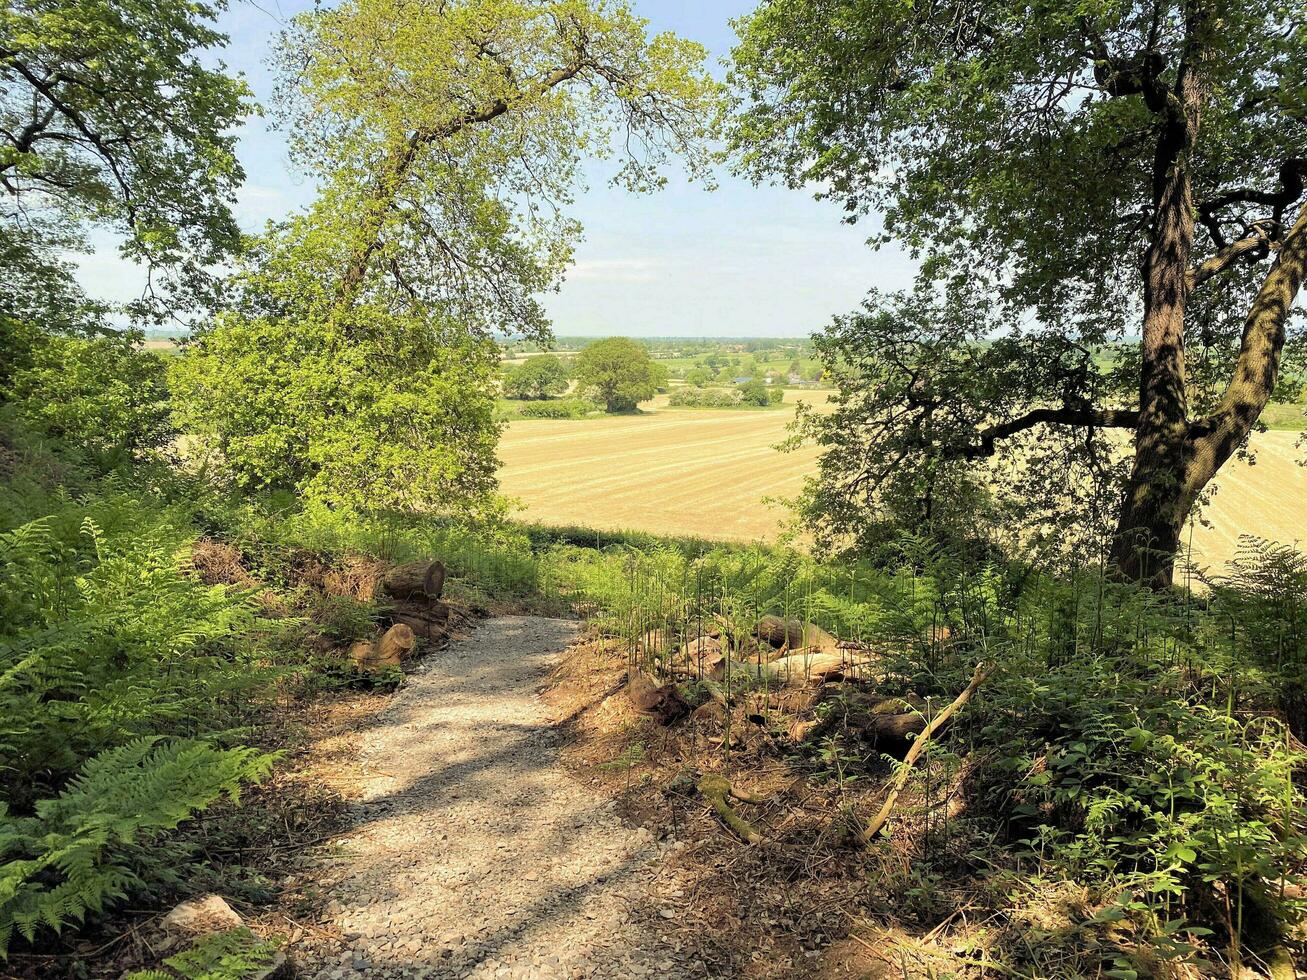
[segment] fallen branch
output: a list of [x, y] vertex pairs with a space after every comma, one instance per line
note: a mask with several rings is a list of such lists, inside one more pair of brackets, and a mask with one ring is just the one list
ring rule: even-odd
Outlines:
[[866, 844], [880, 832], [888, 819], [907, 780], [913, 765], [925, 749], [933, 735], [959, 710], [967, 703], [989, 674], [984, 664], [979, 663], [969, 683], [959, 696], [933, 719], [913, 742], [894, 781], [883, 805], [875, 817], [859, 835], [860, 842]]
[[728, 795], [751, 802], [755, 801], [733, 790], [728, 779], [718, 774], [706, 774], [698, 782], [697, 789], [711, 804], [722, 821], [743, 840], [751, 844], [759, 843], [762, 839], [761, 834], [735, 811], [727, 801]]

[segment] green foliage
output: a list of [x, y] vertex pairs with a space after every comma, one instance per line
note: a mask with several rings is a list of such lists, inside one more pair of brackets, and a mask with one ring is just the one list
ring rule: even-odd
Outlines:
[[251, 632], [257, 624], [248, 597], [223, 586], [204, 586], [188, 571], [187, 550], [195, 534], [184, 509], [144, 492], [120, 492], [77, 503], [11, 484], [4, 492], [27, 495], [0, 508], [24, 521], [0, 533], [0, 767], [6, 774], [0, 794], [0, 949], [15, 929], [28, 940], [39, 927], [58, 928], [121, 899], [128, 890], [177, 871], [150, 858], [160, 836], [225, 794], [234, 798], [240, 783], [266, 774], [272, 758], [250, 750], [223, 748], [246, 714], [258, 706], [276, 676]]
[[257, 663], [257, 650], [234, 642], [256, 624], [248, 598], [221, 586], [207, 587], [186, 572], [184, 551], [194, 534], [179, 509], [123, 493], [90, 505], [66, 504], [44, 517], [0, 534], [0, 706], [0, 765], [8, 772], [3, 799], [20, 808], [28, 807], [33, 796], [57, 786], [96, 752], [153, 733], [195, 736], [213, 729], [215, 720], [235, 713], [235, 702], [266, 686], [269, 676]]
[[283, 101], [295, 160], [322, 180], [323, 194], [294, 234], [298, 259], [313, 263], [330, 296], [349, 300], [375, 290], [438, 307], [452, 319], [484, 335], [493, 330], [542, 339], [547, 325], [535, 296], [557, 283], [568, 262], [580, 227], [566, 212], [583, 157], [621, 152], [618, 180], [635, 191], [661, 186], [660, 167], [674, 155], [684, 159], [692, 174], [704, 174], [708, 160], [706, 137], [716, 114], [719, 87], [702, 68], [704, 48], [670, 34], [650, 35], [625, 2], [486, 0], [415, 7], [397, 0], [352, 0], [300, 14], [279, 42], [286, 86]]
[[737, 386], [741, 398], [744, 404], [762, 407], [780, 403], [783, 398], [783, 390], [778, 387], [770, 387], [756, 377]]
[[[78, 244], [78, 230], [95, 222], [124, 235], [122, 250], [129, 258], [172, 270], [175, 285], [191, 289], [210, 280], [205, 270], [219, 264], [238, 244], [238, 229], [227, 205], [244, 175], [233, 153], [238, 123], [251, 109], [245, 84], [205, 65], [199, 54], [222, 46], [227, 39], [213, 29], [213, 21], [224, 5], [167, 0], [157, 3], [138, 0], [17, 0], [0, 10], [0, 181], [15, 205], [0, 224], [0, 279], [10, 279], [14, 246], [24, 248], [29, 258], [40, 254], [40, 239], [47, 236], [62, 247]], [[40, 307], [53, 312], [52, 327], [80, 304], [62, 308], [63, 289]], [[45, 261], [43, 279], [67, 282], [69, 269], [56, 259]], [[160, 306], [141, 303], [137, 312], [159, 313]], [[167, 296], [162, 278], [155, 280], [156, 296]], [[18, 290], [31, 292], [31, 279]]]
[[502, 384], [503, 393], [507, 398], [528, 399], [542, 399], [566, 393], [571, 374], [566, 364], [554, 354], [540, 354], [527, 358], [524, 362], [507, 373]]
[[188, 949], [164, 960], [163, 966], [168, 969], [140, 971], [126, 975], [123, 980], [245, 980], [264, 971], [273, 964], [277, 951], [275, 944], [261, 940], [244, 927], [234, 929], [204, 937]]
[[[1134, 409], [1167, 421], [1168, 432], [1142, 435], [1170, 448], [1142, 451], [1119, 541], [1139, 531], [1159, 538], [1176, 534], [1197, 493], [1247, 433], [1275, 385], [1279, 354], [1293, 354], [1303, 319], [1289, 314], [1306, 252], [1279, 244], [1304, 241], [1302, 163], [1307, 157], [1307, 124], [1299, 110], [1307, 68], [1307, 27], [1280, 1], [1240, 6], [1162, 2], [905, 4], [890, 0], [768, 0], [741, 20], [733, 73], [738, 107], [730, 139], [741, 173], [819, 190], [842, 205], [850, 221], [874, 213], [884, 218], [874, 243], [897, 242], [922, 258], [916, 288], [907, 294], [872, 294], [864, 310], [834, 323], [823, 344], [825, 367], [837, 374], [842, 397], [832, 417], [811, 419], [807, 433], [829, 448], [810, 512], [832, 534], [877, 521], [910, 484], [920, 501], [946, 499], [960, 469], [982, 471], [996, 454], [1018, 469], [1011, 496], [1040, 504], [1030, 516], [1013, 507], [1003, 517], [1007, 526], [1029, 517], [1032, 532], [1047, 538], [1050, 513], [1119, 510], [1125, 476], [1104, 428], [1136, 429]], [[1127, 355], [1101, 370], [1094, 357], [1106, 344], [1120, 344]], [[1270, 255], [1278, 254], [1294, 285], [1271, 285]], [[1151, 341], [1141, 345], [1141, 310], [1172, 318], [1150, 324]]]
[[563, 399], [522, 405], [516, 408], [516, 414], [523, 418], [566, 419], [579, 419], [591, 414], [595, 411], [593, 403], [580, 399]]
[[32, 942], [39, 929], [58, 930], [125, 897], [131, 888], [142, 885], [141, 870], [149, 865], [148, 845], [225, 794], [236, 801], [243, 782], [261, 779], [269, 772], [275, 757], [247, 749], [220, 750], [199, 742], [158, 743], [155, 738], [140, 738], [89, 759], [58, 796], [38, 802], [32, 817], [9, 814], [7, 804], [0, 803], [0, 947], [2, 953], [15, 932]]
[[614, 337], [592, 343], [581, 351], [575, 362], [575, 372], [580, 390], [592, 392], [595, 399], [609, 412], [629, 411], [635, 409], [639, 402], [652, 398], [660, 385], [666, 383], [666, 368], [652, 360], [646, 347], [628, 338]]
[[163, 447], [173, 438], [168, 400], [166, 360], [160, 355], [139, 349], [131, 335], [106, 336], [89, 339], [56, 336], [35, 332], [29, 339], [25, 364], [13, 374], [5, 394], [28, 424], [48, 436], [82, 450], [106, 468]]
[[213, 465], [244, 490], [293, 490], [308, 500], [368, 510], [392, 507], [467, 513], [493, 507], [495, 426], [492, 386], [496, 356], [492, 344], [467, 337], [458, 327], [429, 316], [389, 314], [370, 307], [357, 307], [348, 314], [290, 318], [223, 316], [177, 361], [173, 376], [179, 425], [200, 439], [195, 452], [211, 451]]
[[672, 390], [669, 399], [669, 405], [676, 407], [702, 407], [725, 408], [739, 407], [744, 403], [739, 389], [703, 388], [678, 387]]
[[685, 379], [686, 383], [695, 387], [702, 388], [707, 386], [714, 376], [712, 372], [704, 367], [696, 367], [685, 373]]

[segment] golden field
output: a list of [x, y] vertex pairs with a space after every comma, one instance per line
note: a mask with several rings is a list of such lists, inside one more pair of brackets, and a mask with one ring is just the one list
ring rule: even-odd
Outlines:
[[[741, 541], [773, 541], [787, 515], [783, 507], [767, 505], [763, 499], [794, 497], [814, 467], [818, 450], [809, 446], [792, 453], [779, 453], [774, 447], [785, 438], [793, 408], [764, 411], [667, 410], [665, 396], [647, 405], [647, 414], [578, 420], [519, 420], [510, 424], [501, 445], [503, 491], [524, 503], [523, 518], [539, 522]], [[1233, 555], [1240, 533], [1251, 533], [1287, 543], [1307, 541], [1307, 469], [1296, 462], [1305, 455], [1296, 446], [1299, 432], [1273, 431], [1255, 436], [1256, 464], [1232, 460], [1218, 478], [1218, 489], [1204, 516], [1211, 526], [1195, 525], [1192, 536], [1194, 555], [1200, 565], [1215, 567]], [[786, 392], [787, 404], [799, 400], [824, 402], [823, 393]]]

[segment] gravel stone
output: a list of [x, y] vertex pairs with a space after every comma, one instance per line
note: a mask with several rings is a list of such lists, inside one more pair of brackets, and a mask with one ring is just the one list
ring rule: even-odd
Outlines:
[[655, 975], [673, 980], [706, 975], [703, 966], [683, 959], [648, 924], [661, 918], [649, 885], [662, 849], [651, 833], [624, 825], [612, 804], [569, 775], [559, 758], [558, 739], [536, 690], [578, 629], [573, 621], [511, 616], [495, 618], [420, 665], [361, 743], [364, 784], [352, 831], [340, 843], [343, 861], [327, 860], [334, 878], [324, 924], [349, 938], [346, 949], [317, 938], [297, 951], [301, 977], [426, 978], [613, 978]]

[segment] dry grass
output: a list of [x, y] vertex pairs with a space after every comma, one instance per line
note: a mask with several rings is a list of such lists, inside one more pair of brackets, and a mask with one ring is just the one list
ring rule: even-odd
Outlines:
[[[575, 421], [533, 420], [511, 423], [499, 450], [504, 464], [500, 474], [504, 490], [526, 504], [525, 518], [552, 524], [576, 524], [609, 530], [628, 529], [723, 540], [773, 540], [786, 516], [783, 508], [766, 506], [764, 497], [794, 497], [801, 490], [804, 477], [813, 471], [817, 453], [811, 446], [785, 455], [774, 449], [785, 437], [793, 411], [667, 410], [654, 403], [649, 414]], [[799, 397], [823, 399], [823, 393], [807, 393]]]
[[[525, 503], [525, 518], [538, 522], [742, 541], [774, 541], [787, 515], [783, 507], [768, 506], [763, 499], [797, 496], [805, 477], [813, 472], [818, 453], [813, 446], [783, 455], [774, 448], [785, 436], [793, 411], [674, 411], [655, 401], [647, 414], [576, 421], [529, 420], [511, 424], [501, 446], [504, 491]], [[1307, 453], [1296, 446], [1298, 432], [1272, 431], [1256, 436], [1257, 464], [1231, 460], [1217, 481], [1218, 489], [1204, 517], [1210, 526], [1194, 526], [1192, 538], [1195, 560], [1202, 566], [1219, 567], [1234, 554], [1240, 533], [1250, 533], [1289, 544], [1307, 538], [1307, 469], [1297, 464]], [[787, 392], [787, 403], [799, 399], [824, 401], [824, 393]]]

